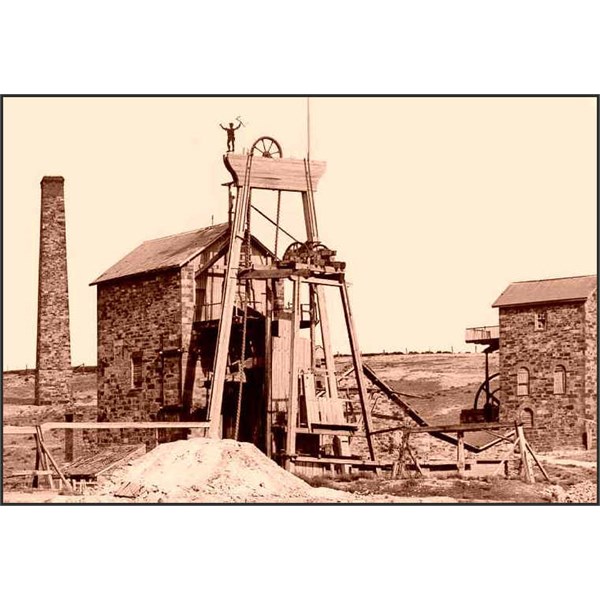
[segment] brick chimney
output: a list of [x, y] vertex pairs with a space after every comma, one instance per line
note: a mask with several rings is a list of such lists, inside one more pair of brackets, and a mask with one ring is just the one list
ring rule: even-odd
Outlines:
[[64, 197], [64, 178], [45, 176], [41, 182], [41, 211], [38, 300], [37, 344], [36, 362], [37, 366], [35, 389], [36, 404], [67, 402], [71, 399], [71, 390], [72, 373], [70, 341], [65, 212]]

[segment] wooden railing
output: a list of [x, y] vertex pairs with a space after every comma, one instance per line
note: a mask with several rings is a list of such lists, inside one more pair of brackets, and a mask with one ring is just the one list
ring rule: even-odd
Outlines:
[[467, 328], [465, 334], [465, 342], [470, 343], [485, 343], [490, 341], [499, 339], [499, 326], [485, 326], [479, 327]]

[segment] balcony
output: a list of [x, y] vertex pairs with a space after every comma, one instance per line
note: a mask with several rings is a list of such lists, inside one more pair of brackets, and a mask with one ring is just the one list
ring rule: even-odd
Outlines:
[[490, 345], [499, 342], [499, 326], [485, 326], [479, 327], [467, 328], [465, 334], [465, 343], [483, 344]]

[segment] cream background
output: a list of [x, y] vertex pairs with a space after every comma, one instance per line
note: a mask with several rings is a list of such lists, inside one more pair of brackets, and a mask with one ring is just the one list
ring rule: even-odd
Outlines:
[[[595, 273], [596, 269], [596, 100], [592, 98], [311, 98], [311, 157], [329, 163], [316, 197], [321, 239], [348, 263], [351, 297], [362, 351], [471, 349], [463, 343], [464, 327], [496, 323], [497, 316], [490, 306], [510, 281]], [[40, 180], [45, 175], [63, 175], [65, 186], [73, 364], [95, 364], [96, 326], [95, 289], [87, 284], [144, 240], [202, 227], [226, 219], [226, 193], [220, 184], [230, 179], [222, 163], [226, 134], [217, 126], [240, 114], [247, 126], [237, 131], [237, 150], [247, 147], [261, 134], [278, 138], [286, 156], [303, 157], [307, 147], [306, 98], [4, 98], [4, 369], [35, 364]], [[301, 238], [299, 199], [285, 194], [284, 226]], [[347, 351], [341, 312], [332, 308], [334, 349]], [[256, 194], [259, 207], [274, 216], [274, 198]], [[260, 238], [272, 243], [272, 228], [261, 229], [255, 212], [253, 223]]]
[[[107, 2], [100, 10], [60, 0], [56, 3], [21, 3], [6, 3], [0, 46], [6, 59], [0, 72], [5, 92], [165, 92], [392, 92], [396, 93], [599, 92], [596, 2], [449, 2], [344, 4], [308, 2], [306, 10], [276, 2], [144, 4]], [[596, 586], [598, 516], [584, 507], [567, 508], [498, 506], [469, 510], [457, 517], [454, 507], [267, 507], [145, 507], [139, 510], [99, 507], [55, 509], [64, 513], [49, 519], [48, 507], [0, 510], [3, 539], [0, 552], [6, 574], [4, 587], [11, 590], [32, 579], [32, 538], [46, 558], [35, 562], [36, 585], [48, 598], [103, 597], [118, 590], [134, 597], [190, 596], [190, 589], [220, 598], [226, 589], [230, 597], [263, 598], [273, 589], [291, 599], [317, 593], [322, 597], [377, 598], [395, 595], [457, 599], [484, 594], [490, 600], [506, 598], [507, 593], [526, 598], [587, 597]], [[255, 60], [251, 69], [238, 68], [243, 51], [259, 56], [258, 35], [269, 41], [268, 60]], [[292, 568], [295, 557], [306, 557], [314, 567], [307, 578]], [[57, 573], [64, 571], [67, 560], [69, 586], [54, 584]], [[468, 550], [480, 543], [493, 544], [493, 553]], [[514, 557], [515, 568], [502, 570], [500, 557]], [[135, 546], [114, 542], [125, 536], [136, 541]], [[362, 557], [357, 570], [347, 550]], [[98, 578], [98, 564], [107, 565], [104, 577]], [[292, 553], [281, 550], [292, 539]], [[326, 532], [315, 542], [314, 529]], [[269, 572], [267, 587], [259, 574]], [[527, 549], [516, 559], [515, 547]], [[74, 542], [85, 551], [73, 552]], [[491, 581], [490, 570], [500, 574]]]

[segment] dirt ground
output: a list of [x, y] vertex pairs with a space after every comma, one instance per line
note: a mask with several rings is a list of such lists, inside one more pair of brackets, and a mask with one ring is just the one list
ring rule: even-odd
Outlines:
[[[33, 436], [4, 436], [3, 459], [4, 503], [58, 502], [300, 502], [304, 503], [339, 502], [422, 502], [501, 503], [596, 502], [597, 478], [597, 451], [565, 450], [540, 456], [552, 482], [544, 482], [536, 468], [536, 484], [527, 485], [517, 479], [494, 478], [466, 479], [455, 477], [426, 478], [415, 476], [400, 481], [387, 478], [349, 477], [343, 479], [316, 478], [303, 481], [282, 470], [253, 447], [225, 440], [213, 448], [203, 447], [180, 453], [180, 460], [187, 464], [185, 490], [178, 483], [166, 488], [147, 486], [135, 497], [114, 497], [117, 484], [123, 486], [126, 478], [124, 470], [104, 481], [99, 489], [74, 496], [58, 495], [48, 490], [32, 492], [29, 478], [9, 476], [13, 471], [32, 469], [35, 460]], [[483, 354], [445, 354], [391, 355], [366, 356], [365, 361], [385, 380], [399, 391], [421, 397], [410, 400], [412, 406], [432, 423], [458, 419], [459, 410], [472, 406], [474, 394], [483, 379], [484, 359]], [[65, 407], [33, 407], [34, 379], [32, 374], [3, 374], [3, 425], [21, 425], [64, 420]], [[76, 373], [74, 381], [74, 407], [91, 416], [96, 408], [95, 373]], [[163, 445], [125, 469], [133, 469], [127, 476], [140, 486], [135, 469], [141, 469], [147, 482], [152, 481], [153, 471], [160, 473], [173, 457], [163, 449]], [[47, 443], [59, 465], [64, 464], [64, 440], [62, 431], [49, 432]], [[338, 357], [337, 362], [340, 372], [350, 362], [349, 357]], [[246, 475], [238, 482], [240, 469]], [[491, 373], [498, 369], [492, 360]], [[201, 445], [205, 440], [189, 440]], [[204, 471], [194, 468], [202, 464]], [[205, 456], [198, 464], [198, 456]]]

